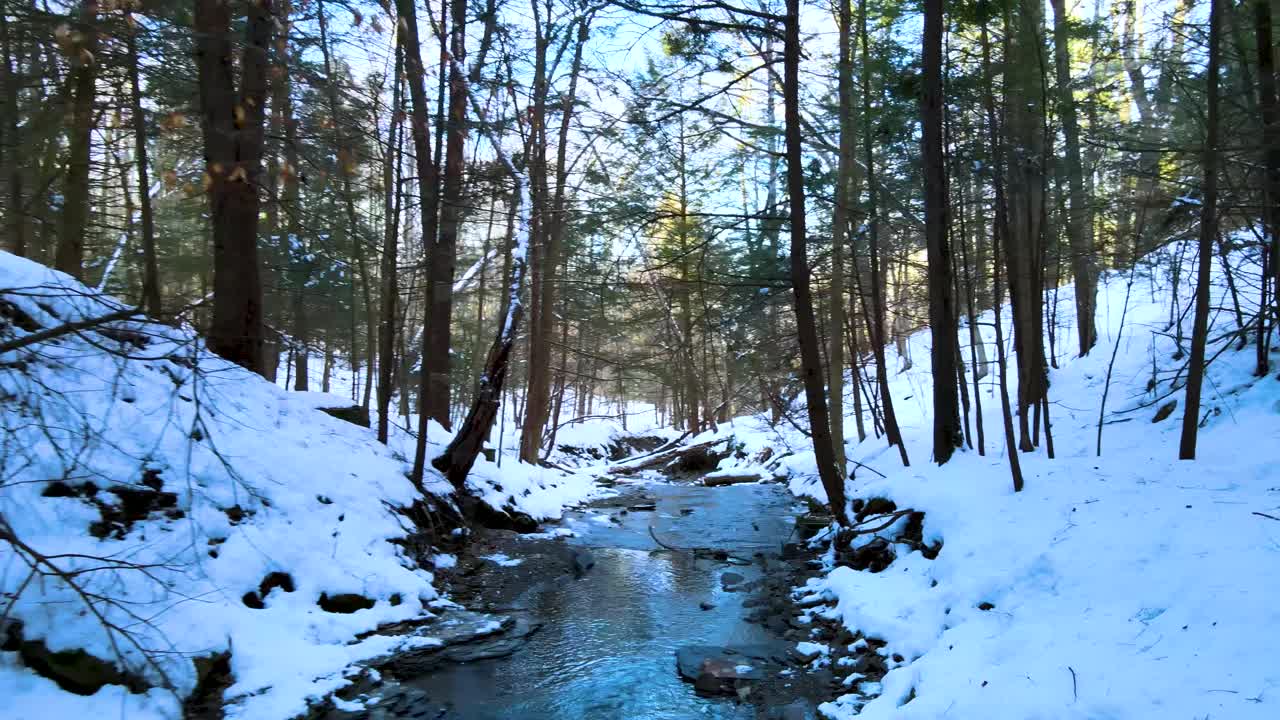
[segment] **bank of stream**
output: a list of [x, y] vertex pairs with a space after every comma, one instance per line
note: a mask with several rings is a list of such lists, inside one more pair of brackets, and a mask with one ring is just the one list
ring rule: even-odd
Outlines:
[[[536, 535], [480, 528], [453, 568], [442, 571], [451, 598], [463, 608], [448, 609], [462, 641], [439, 650], [407, 654], [384, 665], [378, 690], [361, 696], [363, 708], [343, 716], [453, 720], [645, 720], [774, 718], [792, 720], [817, 717], [816, 704], [831, 697], [835, 681], [825, 669], [813, 669], [795, 647], [812, 631], [799, 621], [788, 590], [807, 572], [807, 558], [796, 551], [795, 519], [807, 510], [777, 482], [708, 487], [697, 481], [670, 482], [654, 473], [619, 479], [609, 495], [572, 511]], [[449, 630], [426, 627], [427, 636]]]

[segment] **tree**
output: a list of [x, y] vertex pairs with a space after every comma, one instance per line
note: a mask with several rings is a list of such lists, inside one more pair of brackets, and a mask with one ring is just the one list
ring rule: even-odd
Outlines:
[[1219, 104], [1219, 82], [1222, 9], [1221, 0], [1211, 0], [1206, 81], [1206, 118], [1202, 165], [1204, 173], [1198, 249], [1198, 267], [1191, 351], [1185, 393], [1185, 404], [1178, 458], [1186, 460], [1195, 459], [1207, 341], [1211, 274], [1215, 242], [1218, 231], [1218, 178], [1220, 109]]
[[956, 332], [957, 320], [954, 291], [953, 264], [948, 237], [949, 210], [943, 157], [942, 60], [943, 10], [942, 0], [926, 0], [924, 7], [922, 129], [924, 167], [926, 236], [933, 387], [933, 452], [935, 463], [945, 464], [963, 439], [959, 416], [959, 404], [956, 382], [958, 367]]
[[1058, 106], [1063, 130], [1069, 207], [1066, 228], [1071, 254], [1071, 262], [1075, 283], [1075, 299], [1080, 356], [1086, 355], [1096, 342], [1095, 312], [1097, 272], [1094, 262], [1094, 251], [1089, 223], [1089, 200], [1085, 191], [1084, 174], [1080, 145], [1080, 131], [1071, 76], [1069, 38], [1070, 17], [1067, 12], [1064, 0], [1052, 0], [1055, 20], [1054, 29], [1054, 56], [1059, 98]]
[[805, 186], [799, 102], [799, 71], [801, 51], [799, 0], [787, 0], [784, 21], [784, 114], [788, 193], [790, 208], [790, 265], [793, 300], [801, 358], [800, 370], [804, 386], [811, 439], [813, 443], [817, 468], [832, 514], [840, 524], [847, 525], [843, 474], [836, 466], [825, 397], [818, 336], [812, 297], [810, 270], [808, 263], [805, 206]]
[[97, 27], [98, 0], [82, 0], [76, 31], [61, 29], [67, 35], [63, 50], [71, 55], [73, 67], [71, 82], [72, 94], [71, 109], [72, 121], [68, 131], [68, 161], [63, 186], [62, 220], [55, 259], [55, 267], [78, 279], [83, 279], [84, 241], [88, 222], [90, 198], [90, 159], [93, 131], [95, 124], [94, 103], [96, 92], [98, 37]]
[[221, 0], [195, 0], [196, 55], [199, 74], [199, 102], [204, 140], [205, 181], [213, 230], [214, 262], [213, 317], [207, 339], [210, 350], [257, 373], [263, 366], [262, 292], [258, 256], [258, 232], [265, 101], [267, 94], [267, 55], [272, 33], [271, 0], [246, 4], [246, 42], [240, 58], [241, 77], [238, 93], [234, 76], [230, 35], [231, 7]]

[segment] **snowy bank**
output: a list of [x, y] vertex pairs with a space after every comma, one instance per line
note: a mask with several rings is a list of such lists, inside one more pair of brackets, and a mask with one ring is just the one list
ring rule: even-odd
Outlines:
[[[0, 347], [20, 345], [0, 354], [0, 541], [0, 635], [7, 638], [0, 656], [0, 692], [7, 718], [88, 717], [109, 707], [131, 718], [173, 717], [219, 658], [229, 657], [228, 718], [288, 718], [347, 683], [356, 663], [395, 652], [407, 640], [368, 634], [384, 624], [430, 617], [438, 599], [430, 569], [431, 551], [404, 510], [424, 497], [407, 479], [413, 438], [400, 432], [389, 448], [378, 444], [370, 430], [317, 410], [350, 407], [349, 399], [317, 393], [290, 393], [210, 354], [195, 332], [129, 317], [57, 335], [57, 329], [129, 310], [58, 272], [0, 252]], [[481, 459], [469, 481], [470, 489], [495, 508], [512, 508], [538, 519], [558, 517], [564, 505], [582, 500], [595, 490], [589, 478], [511, 463], [501, 468]], [[425, 489], [438, 499], [450, 496], [453, 488], [430, 472]], [[441, 448], [449, 436], [436, 425], [431, 449]], [[62, 684], [33, 674], [33, 666]]]

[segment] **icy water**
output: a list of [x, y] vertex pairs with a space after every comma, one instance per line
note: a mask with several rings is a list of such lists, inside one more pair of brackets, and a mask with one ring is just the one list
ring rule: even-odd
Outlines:
[[[743, 485], [719, 488], [685, 485], [649, 484], [642, 488], [656, 505], [655, 511], [630, 511], [624, 515], [604, 508], [569, 514], [562, 525], [580, 534], [566, 541], [591, 553], [596, 565], [578, 581], [564, 575], [530, 590], [519, 603], [545, 624], [523, 648], [508, 658], [444, 667], [412, 683], [436, 701], [452, 705], [459, 717], [478, 720], [686, 720], [692, 718], [742, 719], [762, 717], [758, 708], [723, 698], [702, 698], [676, 674], [675, 649], [692, 643], [725, 646], [752, 644], [785, 645], [776, 635], [744, 620], [743, 593], [724, 591], [720, 576], [729, 570], [754, 580], [761, 572], [759, 565], [736, 567], [688, 553], [661, 550], [649, 535], [650, 522], [664, 543], [681, 548], [716, 548], [750, 559], [757, 552], [776, 554], [792, 532], [797, 508], [792, 497], [778, 485]], [[715, 605], [709, 611], [700, 608], [705, 601]], [[622, 524], [607, 521], [612, 513]]]

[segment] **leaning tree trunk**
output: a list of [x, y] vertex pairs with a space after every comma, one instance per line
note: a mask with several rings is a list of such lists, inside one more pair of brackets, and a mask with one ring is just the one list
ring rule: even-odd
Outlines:
[[257, 241], [265, 101], [267, 86], [267, 56], [273, 25], [271, 0], [247, 4], [246, 42], [241, 59], [241, 88], [236, 93], [230, 37], [231, 9], [222, 0], [196, 0], [195, 16], [196, 48], [206, 165], [205, 169], [214, 244], [214, 280], [213, 317], [207, 343], [212, 352], [258, 373], [262, 367], [263, 329]]
[[1218, 199], [1219, 71], [1222, 1], [1211, 0], [1206, 99], [1207, 115], [1203, 157], [1204, 175], [1199, 240], [1198, 271], [1191, 353], [1186, 388], [1185, 408], [1181, 432], [1179, 459], [1195, 459], [1206, 351], [1213, 247], [1218, 231], [1217, 203]]
[[799, 67], [801, 54], [799, 0], [786, 0], [784, 53], [784, 115], [788, 193], [790, 201], [790, 265], [794, 306], [801, 357], [801, 372], [805, 390], [810, 430], [819, 477], [826, 492], [831, 513], [842, 526], [848, 524], [845, 506], [844, 479], [836, 465], [825, 398], [819, 342], [814, 311], [807, 251], [803, 157], [799, 103]]
[[[495, 138], [489, 137], [499, 161], [516, 183], [514, 197], [518, 199], [517, 215], [508, 281], [497, 334], [486, 359], [485, 366], [468, 414], [444, 452], [433, 460], [432, 465], [446, 476], [455, 487], [462, 488], [500, 410], [502, 393], [523, 310], [522, 294], [527, 268], [532, 218], [532, 206], [529, 178], [516, 169]], [[458, 73], [478, 121], [485, 121], [484, 113], [471, 95], [464, 76]], [[454, 70], [460, 70], [455, 59]]]

